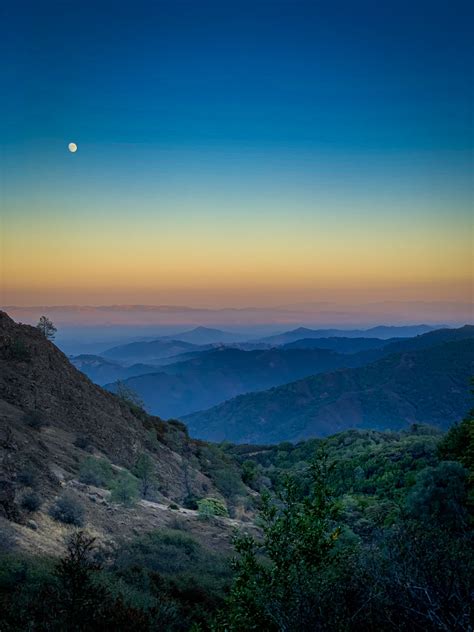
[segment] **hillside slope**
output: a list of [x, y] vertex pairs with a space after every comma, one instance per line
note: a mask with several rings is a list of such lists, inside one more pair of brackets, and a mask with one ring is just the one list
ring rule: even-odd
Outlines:
[[447, 343], [418, 351], [394, 354], [363, 367], [343, 370], [311, 377], [265, 391], [240, 396], [211, 409], [184, 418], [193, 435], [211, 440], [256, 443], [291, 441], [331, 434], [350, 428], [399, 429], [411, 423], [429, 423], [445, 428], [460, 418], [469, 405], [469, 379], [474, 369], [474, 339], [470, 339]]
[[[168, 511], [169, 502], [180, 504], [190, 495], [197, 498], [211, 496], [224, 498], [207, 472], [209, 468], [205, 445], [190, 439], [184, 426], [178, 423], [167, 423], [156, 417], [152, 417], [94, 384], [71, 364], [63, 353], [34, 327], [17, 324], [4, 313], [0, 311], [0, 532], [12, 531], [21, 546], [36, 552], [56, 553], [64, 544], [64, 537], [71, 527], [54, 521], [49, 514], [50, 508], [65, 492], [84, 508], [86, 526], [99, 540], [108, 541], [168, 524], [182, 510]], [[131, 477], [139, 458], [145, 455], [151, 464], [150, 474], [156, 482], [156, 492], [151, 500], [144, 498], [131, 507], [111, 502], [109, 488], [99, 489], [80, 481], [79, 473], [86, 459], [97, 458], [106, 461], [114, 481], [122, 476]], [[192, 522], [190, 529], [212, 540], [208, 527], [202, 528], [195, 511], [183, 511], [183, 518]], [[33, 492], [39, 499], [42, 508], [34, 513], [34, 519], [22, 508], [23, 497]], [[214, 542], [230, 541], [232, 525], [226, 530], [222, 525], [210, 531], [220, 531], [222, 537]]]

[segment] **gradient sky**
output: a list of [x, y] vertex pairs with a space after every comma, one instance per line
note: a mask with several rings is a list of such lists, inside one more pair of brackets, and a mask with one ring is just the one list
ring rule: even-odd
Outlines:
[[[338, 299], [467, 301], [472, 297], [473, 214], [472, 43], [472, 2], [390, 2], [206, 1], [48, 2], [7, 2], [4, 18], [0, 113], [2, 192], [2, 305], [42, 304], [173, 303], [192, 305], [269, 305], [301, 300]], [[70, 140], [79, 144], [76, 155], [66, 151]]]

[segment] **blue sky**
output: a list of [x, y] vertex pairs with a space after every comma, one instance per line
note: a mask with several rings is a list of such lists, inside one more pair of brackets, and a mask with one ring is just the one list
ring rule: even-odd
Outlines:
[[[3, 97], [0, 106], [5, 211], [4, 240], [8, 293], [24, 302], [42, 290], [61, 301], [65, 285], [76, 289], [78, 300], [87, 297], [87, 280], [79, 271], [85, 259], [105, 264], [94, 291], [117, 300], [135, 278], [147, 303], [172, 284], [183, 291], [203, 285], [217, 304], [223, 287], [238, 288], [238, 300], [246, 300], [245, 288], [270, 287], [273, 294], [300, 285], [305, 297], [322, 286], [374, 282], [374, 265], [381, 269], [377, 284], [398, 283], [420, 282], [467, 283], [472, 194], [472, 3], [462, 2], [183, 2], [19, 2], [5, 7], [7, 30], [4, 40]], [[310, 232], [317, 252], [334, 240], [334, 261], [323, 265], [311, 256]], [[153, 259], [152, 234], [158, 250], [172, 258], [173, 249], [188, 261], [188, 268]], [[142, 263], [122, 269], [118, 262], [124, 249]], [[277, 281], [283, 271], [275, 262], [282, 250], [289, 266], [280, 288]], [[32, 259], [46, 261], [40, 276], [24, 259], [30, 250]], [[347, 274], [340, 262], [341, 242], [347, 248]], [[352, 279], [351, 271], [372, 247], [373, 251]], [[64, 150], [72, 139], [80, 149], [73, 157]], [[254, 259], [255, 267], [238, 268], [238, 259]], [[207, 258], [195, 247], [194, 235], [201, 239]], [[252, 247], [241, 246], [249, 233], [256, 239]], [[406, 269], [397, 262], [408, 247]], [[58, 266], [64, 269], [64, 278], [56, 278]], [[141, 242], [149, 254], [141, 260]]]

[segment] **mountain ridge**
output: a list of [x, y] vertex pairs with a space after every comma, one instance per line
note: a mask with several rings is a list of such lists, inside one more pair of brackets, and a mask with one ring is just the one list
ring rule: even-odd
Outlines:
[[302, 338], [317, 338], [344, 337], [348, 338], [361, 337], [388, 338], [398, 336], [408, 337], [429, 332], [441, 327], [421, 324], [419, 325], [410, 325], [392, 326], [382, 325], [373, 327], [366, 329], [313, 329], [301, 327], [274, 335], [261, 338], [260, 341], [275, 344], [284, 344], [295, 341]]
[[[133, 377], [125, 380], [125, 384], [137, 392], [144, 402], [147, 409], [164, 417], [176, 417], [211, 406], [241, 393], [264, 389], [277, 384], [282, 384], [304, 376], [345, 366], [358, 365], [364, 361], [362, 357], [354, 358], [324, 349], [315, 349], [307, 350], [291, 349], [283, 350], [277, 349], [246, 351], [231, 347], [220, 347], [208, 351], [185, 361], [158, 367], [156, 373]], [[105, 387], [113, 392], [118, 388], [113, 384], [106, 384]]]
[[301, 440], [317, 436], [324, 436], [351, 428], [398, 429], [410, 423], [429, 423], [446, 428], [460, 418], [469, 405], [469, 378], [473, 373], [474, 338], [445, 343], [420, 350], [392, 354], [362, 367], [345, 369], [310, 377], [264, 391], [239, 396], [210, 409], [182, 417], [194, 435], [207, 440], [258, 443]]

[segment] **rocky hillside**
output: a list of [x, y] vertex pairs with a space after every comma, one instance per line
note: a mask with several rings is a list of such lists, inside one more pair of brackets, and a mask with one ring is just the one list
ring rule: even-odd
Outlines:
[[193, 434], [209, 440], [256, 443], [276, 443], [282, 441], [293, 441], [332, 434], [351, 428], [400, 429], [412, 423], [426, 423], [445, 428], [459, 419], [469, 407], [469, 379], [474, 370], [474, 338], [467, 338], [411, 352], [395, 353], [363, 367], [343, 370], [314, 376], [265, 391], [240, 396], [208, 410], [184, 418]]
[[[184, 426], [178, 422], [166, 422], [146, 414], [138, 408], [95, 385], [72, 365], [61, 351], [35, 328], [15, 323], [5, 312], [0, 313], [0, 531], [9, 531], [27, 548], [52, 552], [62, 544], [65, 526], [50, 518], [51, 507], [65, 493], [82, 507], [87, 525], [101, 540], [166, 524], [181, 513], [181, 518], [192, 521], [199, 533], [204, 525], [196, 520], [196, 511], [181, 509], [185, 498], [203, 498], [211, 496], [226, 501], [210, 473], [213, 464], [204, 444], [190, 440]], [[110, 501], [110, 492], [105, 485], [96, 487], [81, 481], [79, 474], [87, 459], [100, 460], [115, 481], [126, 474], [126, 482], [139, 482], [132, 474], [140, 457], [152, 464], [148, 477], [157, 482], [153, 500], [141, 499], [131, 507]], [[25, 509], [25, 498], [34, 494], [42, 507], [37, 510]], [[221, 528], [214, 541], [229, 540], [230, 531]]]

